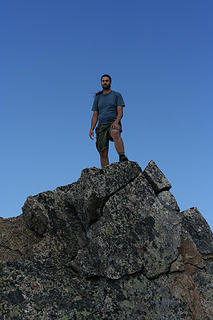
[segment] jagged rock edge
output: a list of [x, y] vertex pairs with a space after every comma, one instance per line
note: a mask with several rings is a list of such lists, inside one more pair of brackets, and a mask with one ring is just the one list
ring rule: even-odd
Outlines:
[[[131, 183], [141, 174], [143, 174], [142, 170], [141, 172], [138, 173], [135, 177], [128, 181], [129, 182], [123, 185], [123, 186], [119, 188], [115, 191], [111, 193], [107, 196], [102, 198], [100, 201], [103, 202], [100, 208], [101, 215], [102, 217], [103, 210], [106, 204], [106, 203], [110, 198], [111, 197], [118, 192], [125, 188], [126, 188], [127, 185]], [[100, 219], [98, 219], [94, 220], [91, 224], [90, 222], [89, 228], [90, 227]], [[83, 223], [82, 225], [82, 221], [81, 223], [81, 224], [84, 229]], [[98, 197], [97, 199], [99, 199]]]
[[[178, 254], [178, 255], [170, 264], [167, 272], [163, 272], [159, 274], [156, 276], [151, 277], [147, 277], [146, 273], [141, 269], [142, 270], [132, 273], [126, 274], [117, 279], [113, 279], [103, 276], [96, 276], [98, 275], [93, 276], [83, 277], [79, 276], [79, 273], [77, 269], [72, 266], [72, 264], [69, 266], [75, 274], [76, 275], [80, 278], [89, 279], [87, 280], [98, 279], [107, 279], [113, 281], [117, 281], [125, 277], [130, 277], [134, 275], [141, 274], [148, 280], [155, 280], [160, 278], [161, 276], [166, 275], [173, 273], [181, 273], [185, 270], [181, 271], [179, 270], [171, 272], [172, 271], [170, 271], [172, 263], [174, 263], [178, 258], [180, 254]], [[103, 210], [106, 204], [106, 203], [110, 198], [112, 196], [118, 192], [123, 189], [129, 184], [131, 183], [141, 174], [145, 177], [150, 187], [154, 190], [152, 186], [144, 174], [143, 171], [141, 171], [133, 178], [126, 184], [121, 187], [106, 197], [102, 199], [104, 203], [101, 208], [101, 213], [103, 213]], [[181, 225], [182, 227], [182, 218], [181, 221], [175, 225]], [[97, 220], [90, 224], [90, 226], [91, 226], [99, 220], [98, 218]], [[175, 214], [180, 214], [180, 212], [175, 211], [174, 210]], [[79, 220], [84, 230], [84, 227], [80, 219]], [[77, 253], [74, 258], [71, 262], [74, 261], [76, 256], [77, 256], [78, 252]], [[89, 245], [89, 241], [88, 240], [88, 245], [85, 246], [85, 248]], [[201, 268], [197, 268], [201, 270], [203, 269]], [[156, 196], [158, 195], [155, 192]], [[74, 212], [77, 213], [77, 211]], [[191, 263], [186, 263], [189, 264]]]
[[[106, 197], [102, 198], [103, 203], [100, 209], [101, 213], [101, 217], [102, 216], [103, 210], [106, 204], [106, 203], [110, 198], [112, 196], [118, 192], [123, 189], [129, 184], [133, 182], [140, 174], [143, 174], [142, 169], [135, 177], [130, 180], [129, 181], [129, 182], [118, 189]], [[74, 214], [77, 216], [78, 220], [81, 225], [83, 230], [85, 231], [85, 235], [88, 240], [87, 233], [82, 222], [78, 216], [78, 213], [74, 206], [73, 206], [75, 210], [74, 209]], [[75, 273], [79, 275], [78, 271], [70, 265], [70, 267]], [[97, 219], [88, 226], [90, 227], [96, 223], [100, 219]], [[78, 251], [71, 262], [71, 264], [73, 260], [74, 261], [78, 253]], [[100, 277], [101, 278], [105, 278], [108, 279], [110, 278], [100, 276]], [[86, 248], [89, 244], [89, 240], [88, 243], [84, 248]], [[93, 278], [93, 276], [87, 278], [85, 279], [88, 279]], [[99, 276], [94, 276], [95, 277], [99, 278], [99, 277]], [[80, 278], [82, 278], [81, 276]]]
[[[182, 273], [185, 271], [179, 271], [179, 270], [172, 272], [170, 272], [170, 268], [173, 262], [175, 262], [178, 258], [177, 256], [171, 263], [169, 269], [169, 271], [160, 273], [156, 276], [152, 277], [147, 277], [147, 276], [145, 273], [144, 274], [142, 269], [139, 271], [138, 271], [131, 273], [125, 274], [120, 277], [115, 279], [109, 278], [105, 276], [95, 275], [96, 276], [81, 277], [79, 278], [83, 278], [89, 280], [105, 279], [110, 281], [113, 282], [119, 281], [126, 278], [128, 279], [135, 276], [139, 275], [143, 275], [146, 279], [150, 281], [152, 280], [156, 280], [165, 275], [168, 275], [172, 273]], [[72, 270], [72, 267], [71, 268]], [[75, 272], [76, 274], [76, 271]]]

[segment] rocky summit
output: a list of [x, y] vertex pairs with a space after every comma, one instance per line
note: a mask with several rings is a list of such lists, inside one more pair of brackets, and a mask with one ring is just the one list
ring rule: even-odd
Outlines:
[[100, 169], [94, 167], [83, 170], [77, 182], [28, 197], [22, 208], [23, 212], [20, 216], [7, 219], [0, 218], [0, 319], [5, 320], [41, 320], [85, 320], [156, 320], [166, 319], [171, 320], [213, 320], [213, 236], [209, 226], [196, 207], [181, 212], [175, 199], [170, 191], [171, 185], [154, 161], [150, 161], [144, 171], [136, 162], [127, 161], [112, 164]]

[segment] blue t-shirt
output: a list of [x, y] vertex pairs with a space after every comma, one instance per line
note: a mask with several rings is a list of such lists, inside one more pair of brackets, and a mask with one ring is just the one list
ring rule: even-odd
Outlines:
[[114, 122], [117, 116], [117, 106], [121, 106], [124, 107], [125, 105], [121, 94], [118, 92], [112, 90], [107, 94], [101, 94], [95, 97], [92, 108], [92, 111], [98, 111], [98, 118], [99, 124], [105, 124], [109, 123]]

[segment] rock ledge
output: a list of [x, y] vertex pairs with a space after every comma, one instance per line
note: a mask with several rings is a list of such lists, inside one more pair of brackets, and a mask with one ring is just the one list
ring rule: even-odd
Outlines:
[[0, 218], [0, 320], [42, 319], [46, 320], [85, 319], [128, 320], [169, 319], [204, 320], [213, 318], [213, 237], [209, 226], [197, 208], [191, 208], [182, 212], [170, 190], [171, 184], [154, 162], [151, 160], [143, 172], [137, 162], [128, 162], [110, 164], [103, 169], [89, 168], [83, 170], [77, 182], [28, 197], [23, 207], [23, 213], [18, 217], [6, 219]]

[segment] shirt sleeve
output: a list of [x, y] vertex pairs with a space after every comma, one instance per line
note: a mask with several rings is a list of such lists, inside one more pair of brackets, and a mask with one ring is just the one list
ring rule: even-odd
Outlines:
[[117, 96], [117, 106], [121, 106], [124, 107], [125, 105], [122, 95], [119, 93]]
[[95, 96], [95, 97], [92, 108], [91, 110], [94, 111], [98, 111], [98, 98], [97, 100], [98, 96]]

